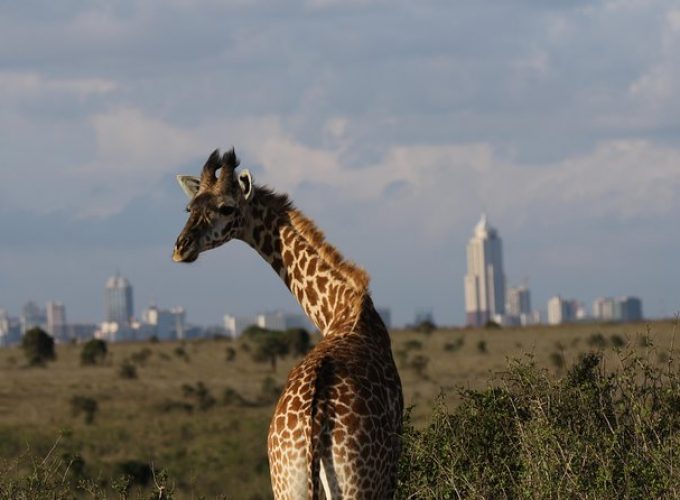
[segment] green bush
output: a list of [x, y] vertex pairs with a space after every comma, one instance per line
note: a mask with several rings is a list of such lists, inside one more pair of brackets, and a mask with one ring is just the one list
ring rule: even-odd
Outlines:
[[599, 354], [586, 354], [561, 378], [552, 378], [546, 370], [539, 370], [530, 362], [514, 362], [492, 388], [479, 391], [463, 390], [460, 394], [463, 403], [454, 411], [449, 413], [441, 397], [437, 400], [429, 425], [420, 431], [411, 425], [408, 412], [405, 419], [397, 498], [665, 498], [678, 498], [680, 493], [680, 373], [677, 367], [660, 369], [635, 354], [622, 355], [622, 368], [615, 373], [605, 374]]
[[445, 343], [443, 347], [445, 351], [451, 352], [455, 352], [462, 348], [464, 344], [464, 339], [463, 337], [459, 337], [452, 342]]
[[200, 410], [205, 411], [209, 409], [215, 405], [216, 401], [208, 389], [203, 382], [199, 381], [195, 385], [187, 384], [182, 384], [182, 390], [184, 397], [195, 402], [195, 403]]
[[289, 346], [290, 353], [294, 356], [303, 356], [311, 349], [311, 341], [309, 332], [303, 328], [292, 328], [285, 331], [284, 333]]
[[86, 424], [93, 424], [95, 416], [98, 410], [98, 402], [94, 398], [78, 395], [76, 395], [71, 398], [70, 402], [72, 415], [77, 418], [80, 414], [84, 414], [84, 420]]
[[27, 331], [22, 338], [22, 348], [30, 366], [42, 366], [48, 361], [56, 359], [54, 339], [38, 326]]
[[290, 344], [284, 335], [280, 332], [272, 332], [258, 336], [255, 341], [255, 348], [252, 352], [252, 359], [256, 362], [269, 362], [271, 367], [272, 372], [276, 372], [277, 362], [278, 359], [289, 354], [290, 350]]
[[418, 377], [425, 379], [426, 377], [425, 371], [429, 363], [429, 357], [422, 355], [416, 355], [410, 360], [409, 367], [413, 369], [416, 373]]
[[420, 350], [424, 347], [421, 341], [414, 339], [411, 340], [409, 340], [404, 343], [404, 349], [408, 351], [413, 350]]
[[146, 486], [151, 481], [153, 474], [151, 467], [148, 463], [138, 460], [124, 460], [115, 465], [118, 473], [128, 479], [128, 488], [132, 485]]
[[121, 364], [119, 367], [118, 373], [121, 378], [130, 380], [137, 378], [137, 367], [133, 363], [126, 359]]
[[130, 355], [130, 360], [137, 365], [144, 366], [153, 352], [148, 347], [144, 347], [144, 348]]
[[103, 363], [107, 355], [107, 345], [105, 341], [98, 339], [91, 339], [83, 345], [80, 356], [81, 365], [95, 365]]
[[587, 342], [590, 347], [594, 347], [600, 349], [604, 349], [608, 344], [607, 340], [602, 333], [597, 332], [592, 334], [588, 337]]
[[272, 376], [267, 376], [263, 381], [261, 386], [260, 395], [258, 401], [260, 404], [265, 405], [276, 403], [283, 389], [281, 385], [277, 384], [276, 380]]

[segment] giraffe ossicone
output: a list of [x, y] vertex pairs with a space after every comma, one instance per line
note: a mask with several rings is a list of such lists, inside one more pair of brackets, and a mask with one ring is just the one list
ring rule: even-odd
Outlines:
[[204, 166], [200, 177], [178, 176], [178, 182], [189, 198], [187, 222], [176, 241], [172, 259], [178, 262], [194, 262], [201, 252], [217, 247], [233, 239], [240, 239], [256, 250], [281, 278], [322, 335], [321, 340], [292, 370], [274, 411], [269, 430], [268, 451], [273, 492], [276, 499], [321, 498], [323, 492], [328, 499], [375, 499], [392, 498], [396, 488], [403, 406], [401, 383], [392, 355], [389, 334], [374, 306], [368, 289], [369, 277], [365, 271], [346, 259], [328, 242], [314, 223], [293, 206], [288, 197], [256, 185], [247, 169], [236, 173], [239, 161], [233, 149], [221, 156], [218, 150], [212, 153]]

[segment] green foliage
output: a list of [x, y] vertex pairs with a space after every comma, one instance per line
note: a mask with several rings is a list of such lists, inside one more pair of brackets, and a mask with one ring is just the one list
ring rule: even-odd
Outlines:
[[581, 357], [563, 378], [555, 379], [529, 362], [514, 362], [498, 382], [498, 386], [478, 391], [465, 390], [460, 393], [462, 404], [450, 413], [441, 397], [436, 403], [429, 425], [419, 431], [411, 424], [409, 412], [405, 419], [397, 498], [675, 498], [680, 495], [680, 473], [677, 464], [680, 459], [680, 373], [677, 368], [663, 370], [630, 353], [621, 359], [623, 368], [612, 374], [605, 374], [600, 355], [588, 354]]
[[203, 382], [199, 381], [195, 385], [187, 384], [182, 384], [182, 391], [185, 398], [193, 401], [200, 410], [205, 411], [211, 408], [215, 405], [216, 401], [208, 389]]
[[488, 352], [487, 343], [485, 340], [481, 340], [477, 342], [477, 348], [478, 352], [482, 354], [486, 354]]
[[177, 346], [173, 351], [175, 355], [179, 358], [185, 360], [183, 361], [189, 362], [190, 360], [189, 356], [184, 347], [185, 346]]
[[228, 346], [226, 349], [226, 361], [231, 362], [235, 360], [237, 353], [237, 352], [232, 346]]
[[93, 398], [80, 395], [76, 395], [71, 398], [70, 403], [72, 414], [75, 418], [82, 414], [84, 415], [84, 420], [86, 424], [93, 424], [95, 416], [98, 410], [98, 402]]
[[606, 348], [608, 344], [607, 340], [601, 332], [597, 332], [590, 335], [587, 340], [587, 344], [591, 347], [596, 347], [594, 348], [602, 349]]
[[311, 341], [309, 332], [303, 328], [292, 328], [285, 331], [286, 340], [288, 343], [290, 353], [294, 356], [303, 356], [311, 349]]
[[120, 364], [119, 368], [118, 373], [121, 378], [130, 380], [137, 378], [137, 367], [133, 363], [126, 359]]
[[404, 349], [408, 351], [413, 350], [420, 350], [423, 348], [423, 344], [420, 340], [412, 339], [407, 341], [404, 344]]
[[95, 365], [103, 363], [105, 361], [107, 354], [107, 346], [106, 342], [100, 339], [91, 339], [83, 345], [80, 356], [81, 365]]
[[557, 370], [562, 370], [565, 364], [565, 360], [564, 356], [562, 352], [556, 352], [558, 351], [551, 353], [549, 357], [552, 364]]
[[153, 474], [151, 467], [148, 463], [138, 460], [126, 460], [119, 462], [116, 466], [117, 471], [122, 477], [126, 478], [123, 489], [127, 493], [132, 485], [146, 486], [151, 481]]
[[447, 342], [444, 346], [444, 350], [448, 352], [455, 352], [462, 348], [464, 344], [464, 337], [460, 337], [451, 342]]
[[428, 320], [425, 320], [414, 326], [414, 330], [421, 333], [428, 335], [435, 331], [437, 328], [436, 324], [432, 321]]
[[287, 338], [281, 332], [269, 331], [265, 334], [257, 335], [255, 342], [255, 347], [252, 353], [252, 359], [257, 362], [269, 362], [273, 372], [276, 371], [277, 363], [278, 358], [286, 356], [290, 351], [290, 345]]
[[409, 364], [410, 368], [412, 368], [420, 378], [426, 378], [425, 371], [429, 362], [429, 358], [421, 354], [414, 356], [411, 360]]
[[267, 376], [262, 383], [260, 394], [258, 400], [260, 404], [271, 404], [276, 402], [281, 394], [283, 387], [277, 383], [275, 379], [271, 376]]
[[486, 329], [501, 329], [502, 327], [498, 322], [491, 320], [487, 320], [483, 327]]
[[48, 361], [56, 359], [54, 344], [54, 339], [38, 326], [27, 331], [22, 338], [22, 348], [26, 357], [27, 361], [30, 366], [42, 366]]
[[145, 347], [139, 351], [135, 352], [130, 355], [130, 360], [137, 365], [144, 366], [149, 358], [152, 354], [152, 350], [147, 347]]
[[222, 401], [224, 405], [231, 406], [248, 406], [251, 404], [237, 391], [233, 387], [228, 387], [223, 390]]
[[610, 340], [611, 344], [614, 348], [620, 349], [626, 345], [626, 341], [625, 340], [622, 336], [617, 334], [614, 334], [610, 336]]

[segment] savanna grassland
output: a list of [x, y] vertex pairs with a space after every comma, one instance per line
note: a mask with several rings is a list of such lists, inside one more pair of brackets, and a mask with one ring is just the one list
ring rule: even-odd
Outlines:
[[[101, 363], [87, 367], [81, 364], [82, 345], [57, 345], [56, 359], [41, 367], [28, 367], [20, 348], [0, 349], [0, 494], [36, 491], [48, 484], [80, 497], [152, 494], [159, 498], [155, 481], [174, 493], [174, 498], [271, 498], [266, 449], [267, 425], [278, 393], [297, 357], [282, 357], [273, 371], [271, 362], [254, 362], [251, 342], [206, 339], [185, 342], [108, 344], [108, 353]], [[536, 387], [548, 400], [553, 392], [567, 396], [574, 387], [583, 392], [607, 383], [606, 373], [618, 371], [634, 358], [663, 374], [677, 375], [676, 321], [628, 325], [596, 324], [508, 329], [442, 329], [431, 332], [393, 331], [393, 349], [402, 379], [406, 405], [411, 407], [407, 450], [410, 466], [402, 469], [402, 498], [506, 497], [523, 496], [541, 480], [560, 485], [550, 474], [564, 465], [557, 456], [550, 464], [543, 456], [535, 462], [515, 463], [465, 465], [464, 475], [479, 468], [479, 475], [447, 480], [448, 491], [433, 485], [429, 463], [419, 450], [435, 426], [455, 421], [474, 426], [476, 421], [500, 428], [513, 418], [529, 422], [517, 408], [525, 394], [511, 393], [519, 377], [523, 389]], [[680, 396], [674, 383], [663, 382], [659, 393], [664, 410], [661, 425], [670, 429], [663, 439], [656, 437], [660, 448], [670, 439], [680, 445]], [[663, 449], [658, 454], [658, 467], [648, 474], [661, 474], [660, 491], [674, 493], [667, 483], [679, 479], [680, 462], [665, 477], [666, 461], [676, 459]], [[598, 376], [572, 369], [587, 352], [598, 352]], [[638, 469], [619, 477], [595, 477], [592, 484], [625, 489]], [[528, 446], [527, 434], [516, 437], [517, 427], [528, 433], [532, 428], [514, 425], [508, 442], [491, 438], [501, 448]], [[512, 415], [497, 422], [479, 417], [481, 406], [495, 408], [501, 401]], [[571, 420], [604, 394], [600, 391], [595, 399], [579, 398], [564, 425], [574, 427]], [[534, 451], [562, 439], [537, 433]], [[621, 416], [623, 443], [637, 444], [635, 428], [629, 432]], [[619, 446], [618, 427], [607, 422], [615, 439], [603, 455]], [[563, 490], [546, 491], [547, 497], [558, 497], [575, 485], [565, 483]], [[479, 490], [473, 482], [479, 479], [501, 489]], [[486, 477], [496, 464], [508, 476]], [[564, 459], [569, 467], [578, 468], [574, 454]], [[513, 359], [523, 360], [521, 366], [534, 371], [518, 371]], [[460, 416], [437, 419], [462, 407]], [[644, 369], [631, 377], [646, 382]], [[484, 451], [476, 460], [495, 459]], [[533, 399], [525, 398], [530, 409]]]

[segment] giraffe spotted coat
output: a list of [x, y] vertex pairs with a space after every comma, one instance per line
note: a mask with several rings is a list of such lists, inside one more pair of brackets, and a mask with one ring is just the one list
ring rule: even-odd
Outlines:
[[[237, 158], [233, 150], [220, 157], [217, 151], [206, 162], [201, 177], [177, 176], [190, 198], [188, 220], [175, 245], [173, 259], [182, 262], [194, 262], [200, 252], [219, 246], [232, 239], [240, 239], [255, 249], [280, 277], [322, 334], [322, 339], [292, 371], [277, 405], [269, 428], [268, 449], [273, 492], [276, 499], [330, 498], [335, 499], [391, 499], [395, 493], [403, 403], [400, 379], [392, 357], [388, 332], [374, 307], [368, 289], [369, 278], [366, 272], [342, 257], [310, 220], [294, 207], [287, 197], [254, 185], [247, 170], [236, 175]], [[221, 169], [220, 178], [215, 175]]]

